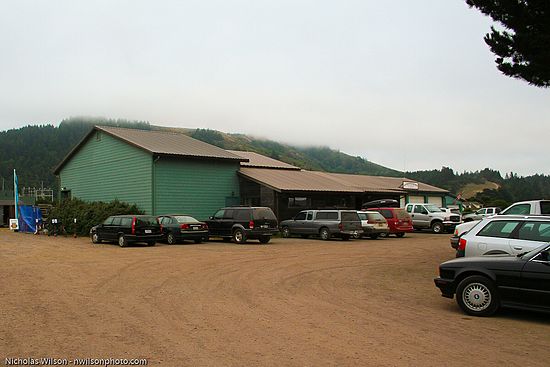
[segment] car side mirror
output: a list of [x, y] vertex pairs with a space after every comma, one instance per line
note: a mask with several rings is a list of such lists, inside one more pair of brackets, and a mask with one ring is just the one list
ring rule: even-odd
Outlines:
[[213, 216], [210, 216], [209, 219], [212, 220], [214, 219]]

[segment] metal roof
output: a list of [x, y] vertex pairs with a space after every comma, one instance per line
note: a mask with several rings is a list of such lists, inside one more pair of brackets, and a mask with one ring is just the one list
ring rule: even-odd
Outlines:
[[245, 151], [227, 150], [229, 152], [248, 160], [248, 162], [241, 162], [241, 167], [247, 167], [270, 168], [283, 169], [296, 170], [300, 170], [301, 168], [292, 165], [257, 153]]
[[[243, 176], [251, 180], [271, 188], [277, 191], [310, 191], [361, 193], [367, 192], [390, 193], [403, 193], [412, 191], [401, 188], [403, 181], [412, 181], [405, 178], [399, 178], [332, 173], [315, 171], [302, 171], [246, 167], [241, 167], [239, 173]], [[427, 192], [446, 193], [446, 190], [422, 183], [419, 183], [419, 189], [413, 192]]]
[[185, 157], [206, 158], [239, 161], [246, 161], [247, 159], [236, 155], [216, 146], [203, 142], [180, 133], [157, 130], [145, 130], [99, 126], [94, 126], [90, 132], [80, 141], [53, 171], [57, 175], [61, 169], [90, 137], [95, 131], [100, 131], [119, 139], [129, 144], [154, 154], [171, 155]]

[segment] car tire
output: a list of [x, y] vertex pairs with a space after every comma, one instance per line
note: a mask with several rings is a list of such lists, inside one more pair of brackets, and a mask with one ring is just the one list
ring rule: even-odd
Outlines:
[[361, 238], [361, 234], [360, 234], [357, 232], [356, 232], [351, 236], [355, 239], [359, 239]]
[[347, 241], [349, 241], [351, 237], [351, 235], [342, 235], [342, 240]]
[[405, 236], [405, 233], [403, 232], [398, 232], [400, 233], [396, 233], [396, 237], [401, 238]]
[[270, 241], [271, 237], [269, 236], [260, 236], [259, 238], [259, 242], [263, 244], [267, 244]]
[[431, 231], [436, 234], [439, 234], [444, 233], [444, 227], [442, 222], [436, 221], [437, 222], [433, 222], [431, 226]]
[[154, 246], [156, 245], [156, 241], [148, 241], [147, 244], [149, 246]]
[[477, 275], [475, 276], [470, 276], [462, 280], [459, 284], [456, 291], [456, 300], [461, 309], [466, 313], [473, 316], [489, 316], [495, 313], [498, 309], [500, 305], [500, 302], [497, 290], [492, 280], [486, 277]]
[[281, 234], [283, 238], [289, 238], [291, 235], [290, 230], [288, 226], [283, 226], [281, 230]]
[[238, 244], [242, 244], [246, 243], [246, 236], [243, 230], [242, 230], [238, 228], [234, 230], [232, 238], [234, 242]]
[[173, 233], [169, 232], [167, 235], [167, 242], [169, 245], [173, 245], [177, 243], [176, 239]]
[[96, 244], [100, 244], [102, 241], [98, 234], [95, 232], [94, 231], [91, 235], [91, 239], [92, 243]]
[[325, 228], [321, 228], [319, 232], [319, 235], [322, 240], [329, 240], [330, 238], [330, 233], [328, 229], [328, 228], [323, 227]]
[[128, 244], [126, 237], [124, 235], [120, 235], [118, 239], [118, 243], [120, 247], [126, 247]]
[[369, 237], [374, 240], [376, 240], [379, 236], [381, 234], [370, 234]]
[[389, 233], [383, 232], [379, 234], [380, 236], [380, 237], [384, 238], [389, 237]]

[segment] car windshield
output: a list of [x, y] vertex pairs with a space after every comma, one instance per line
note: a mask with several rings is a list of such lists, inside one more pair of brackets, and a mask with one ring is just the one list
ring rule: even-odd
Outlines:
[[521, 253], [516, 256], [523, 258], [521, 259], [530, 259], [530, 258], [535, 256], [540, 252], [546, 249], [550, 249], [550, 247], [549, 243], [546, 243], [528, 252]]
[[[396, 215], [397, 218], [401, 220], [405, 219], [409, 219], [410, 217], [410, 215], [403, 209], [395, 209], [394, 211]], [[391, 218], [391, 216], [389, 217], [384, 216], [387, 218]]]
[[425, 205], [424, 207], [431, 213], [438, 212], [442, 212], [442, 210], [438, 207], [435, 205]]
[[198, 221], [198, 220], [190, 216], [175, 216], [175, 218], [178, 222], [179, 223], [197, 223]]

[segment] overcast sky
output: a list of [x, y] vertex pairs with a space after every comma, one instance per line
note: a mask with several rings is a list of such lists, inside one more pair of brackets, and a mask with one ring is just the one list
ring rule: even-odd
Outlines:
[[232, 133], [243, 133], [298, 145], [324, 145], [399, 170], [438, 169], [445, 165], [458, 171], [491, 168], [523, 175], [550, 174], [547, 158], [550, 127], [550, 89], [540, 89], [500, 74], [483, 39], [492, 22], [463, 1], [295, 0], [97, 1], [0, 1], [0, 131], [32, 124], [55, 124], [72, 115], [145, 120], [155, 125], [214, 129]]

